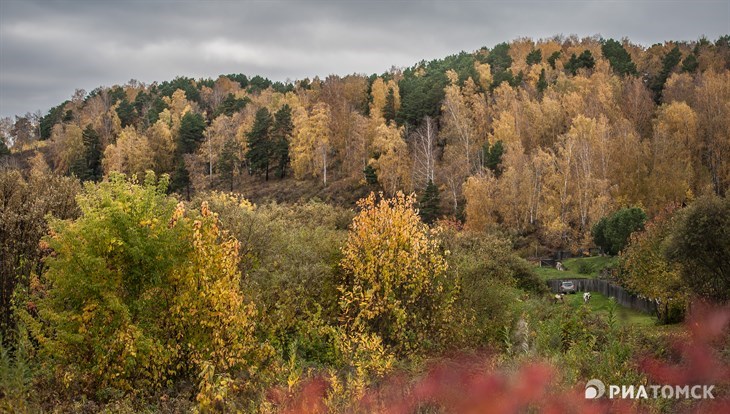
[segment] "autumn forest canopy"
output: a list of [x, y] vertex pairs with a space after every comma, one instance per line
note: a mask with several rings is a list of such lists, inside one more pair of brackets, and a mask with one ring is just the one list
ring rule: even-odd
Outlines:
[[[184, 77], [146, 84], [136, 81], [77, 92], [48, 111], [0, 120], [0, 252], [2, 287], [0, 407], [32, 412], [58, 405], [61, 411], [177, 412], [182, 411], [308, 412], [316, 408], [333, 412], [373, 412], [397, 401], [412, 409], [461, 410], [428, 377], [428, 360], [458, 351], [493, 350], [487, 365], [522, 375], [526, 361], [545, 360], [565, 368], [560, 375], [546, 368], [545, 387], [563, 390], [592, 378], [639, 384], [653, 374], [632, 359], [640, 353], [664, 364], [678, 322], [689, 316], [694, 299], [720, 306], [730, 299], [730, 35], [642, 46], [625, 39], [561, 37], [539, 40], [524, 38], [368, 76], [357, 74], [276, 83], [259, 75], [235, 74], [199, 79]], [[600, 269], [578, 259], [572, 271], [599, 276], [659, 305], [648, 327], [617, 319], [617, 304], [607, 300], [601, 313], [583, 303], [553, 303], [542, 276], [529, 261], [564, 254], [600, 254]], [[427, 385], [434, 405], [389, 394], [416, 391]], [[562, 401], [532, 397], [519, 409], [554, 407]], [[506, 381], [494, 397], [522, 400]], [[392, 385], [389, 375], [404, 370], [412, 379]], [[668, 410], [677, 406], [651, 402], [637, 409]], [[594, 355], [612, 355], [596, 363]]]

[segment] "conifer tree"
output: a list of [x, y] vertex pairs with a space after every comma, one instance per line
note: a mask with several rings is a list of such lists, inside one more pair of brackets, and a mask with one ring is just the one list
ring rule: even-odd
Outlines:
[[540, 49], [534, 49], [528, 54], [526, 58], [526, 62], [528, 65], [532, 65], [540, 63], [542, 60], [542, 53]]
[[439, 189], [430, 179], [419, 201], [419, 214], [424, 223], [431, 224], [437, 219], [440, 214], [440, 202]]
[[229, 187], [230, 191], [233, 191], [233, 187], [235, 172], [237, 167], [240, 162], [238, 155], [240, 149], [237, 141], [233, 138], [228, 138], [225, 143], [217, 163], [218, 170], [222, 178], [229, 181]]
[[546, 78], [545, 71], [546, 70], [542, 69], [538, 80], [536, 85], [538, 93], [542, 94], [547, 89], [548, 85]]
[[272, 156], [273, 160], [276, 164], [276, 170], [279, 178], [284, 178], [286, 174], [286, 169], [289, 162], [289, 145], [292, 135], [294, 127], [292, 120], [292, 113], [291, 108], [287, 103], [278, 110], [274, 116], [274, 124], [271, 132], [273, 144]]
[[195, 152], [199, 145], [204, 140], [205, 122], [202, 115], [188, 112], [182, 117], [179, 129], [178, 142], [178, 151], [182, 154], [189, 154]]
[[631, 57], [622, 44], [615, 40], [609, 39], [602, 45], [601, 50], [603, 55], [609, 62], [614, 72], [620, 75], [637, 75], [636, 65], [632, 62]]
[[89, 124], [82, 133], [82, 137], [84, 146], [84, 170], [79, 177], [83, 180], [99, 181], [102, 177], [102, 160], [101, 144], [99, 135], [93, 128], [91, 124]]
[[0, 156], [10, 155], [10, 151], [5, 142], [5, 138], [1, 136], [0, 137]]
[[383, 116], [386, 122], [387, 123], [394, 120], [396, 118], [395, 101], [395, 96], [394, 91], [391, 87], [386, 97], [385, 104], [383, 108]]
[[248, 151], [246, 155], [250, 170], [257, 173], [264, 172], [267, 182], [270, 166], [270, 162], [273, 151], [273, 143], [271, 137], [272, 116], [266, 108], [262, 108], [257, 111], [253, 127], [247, 136], [248, 146]]
[[184, 192], [188, 201], [190, 198], [190, 187], [191, 183], [189, 171], [188, 171], [183, 158], [180, 156], [176, 162], [176, 166], [171, 178], [170, 187], [171, 191], [180, 193]]
[[378, 180], [377, 173], [375, 169], [372, 165], [368, 164], [364, 169], [363, 171], [365, 178], [366, 182], [370, 185], [376, 185], [378, 184]]

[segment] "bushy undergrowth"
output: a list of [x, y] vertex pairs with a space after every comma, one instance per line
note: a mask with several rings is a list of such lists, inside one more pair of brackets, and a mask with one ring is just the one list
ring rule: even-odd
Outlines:
[[[401, 406], [434, 413], [453, 406], [442, 379], [465, 380], [467, 394], [480, 386], [467, 380], [456, 355], [470, 354], [481, 361], [474, 370], [494, 383], [488, 394], [505, 404], [514, 389], [509, 381], [526, 381], [534, 374], [545, 378], [544, 389], [567, 390], [591, 377], [615, 382], [646, 383], [635, 356], [643, 352], [660, 358], [670, 354], [660, 339], [618, 325], [612, 312], [606, 317], [592, 313], [589, 306], [574, 307], [549, 301], [544, 286], [525, 261], [514, 254], [510, 241], [496, 234], [466, 232], [444, 220], [429, 228], [418, 219], [411, 197], [400, 195], [392, 199], [372, 196], [362, 202], [357, 213], [318, 202], [293, 205], [272, 204], [254, 205], [235, 194], [207, 193], [186, 206], [165, 193], [166, 180], [148, 176], [141, 185], [118, 176], [100, 184], [88, 184], [78, 201], [82, 214], [77, 220], [51, 220], [51, 233], [44, 239], [47, 270], [32, 277], [29, 284], [16, 291], [15, 308], [19, 323], [0, 353], [0, 409], [24, 412], [281, 412], [367, 412], [392, 409], [388, 399], [400, 398]], [[530, 395], [525, 407], [539, 403], [538, 394]], [[433, 364], [454, 368], [441, 372], [434, 375]]]

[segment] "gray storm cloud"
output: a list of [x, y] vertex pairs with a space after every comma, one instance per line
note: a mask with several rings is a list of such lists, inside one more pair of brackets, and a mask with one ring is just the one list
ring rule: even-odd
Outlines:
[[629, 37], [632, 41], [647, 45], [666, 40], [695, 40], [703, 35], [713, 39], [730, 32], [730, 1], [542, 1], [538, 2], [466, 1], [462, 2], [370, 1], [351, 2], [335, 1], [246, 1], [30, 1], [0, 0], [0, 117], [40, 110], [44, 112], [71, 96], [75, 88], [90, 90], [98, 86], [121, 84], [133, 78], [146, 83], [171, 79], [176, 76], [213, 77], [228, 73], [258, 74], [276, 80], [355, 73], [380, 73], [393, 66], [409, 66], [423, 59], [438, 58], [464, 50], [470, 51], [520, 37], [545, 38], [558, 34], [599, 35], [615, 38]]

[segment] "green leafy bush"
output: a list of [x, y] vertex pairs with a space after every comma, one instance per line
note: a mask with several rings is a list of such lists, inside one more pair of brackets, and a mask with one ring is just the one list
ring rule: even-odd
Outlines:
[[647, 219], [646, 213], [641, 209], [637, 207], [620, 209], [611, 215], [602, 218], [596, 223], [592, 229], [592, 235], [595, 244], [611, 255], [616, 255], [626, 247], [631, 233], [642, 229]]
[[[245, 301], [239, 289], [238, 242], [219, 229], [217, 219], [203, 203], [200, 215], [187, 216], [184, 207], [173, 198], [166, 196], [167, 176], [159, 180], [150, 171], [143, 185], [137, 185], [118, 174], [112, 174], [107, 182], [96, 185], [88, 183], [78, 201], [82, 214], [78, 220], [55, 220], [51, 222], [51, 234], [44, 242], [54, 252], [48, 262], [48, 269], [36, 283], [31, 283], [30, 301], [37, 307], [37, 312], [22, 312], [22, 319], [39, 345], [43, 367], [57, 380], [61, 387], [74, 395], [104, 393], [115, 389], [124, 392], [159, 389], [177, 379], [192, 379], [205, 368], [223, 373], [233, 369], [245, 371], [255, 356], [257, 345], [252, 337], [255, 309]], [[202, 385], [199, 401], [203, 406], [211, 397]]]

